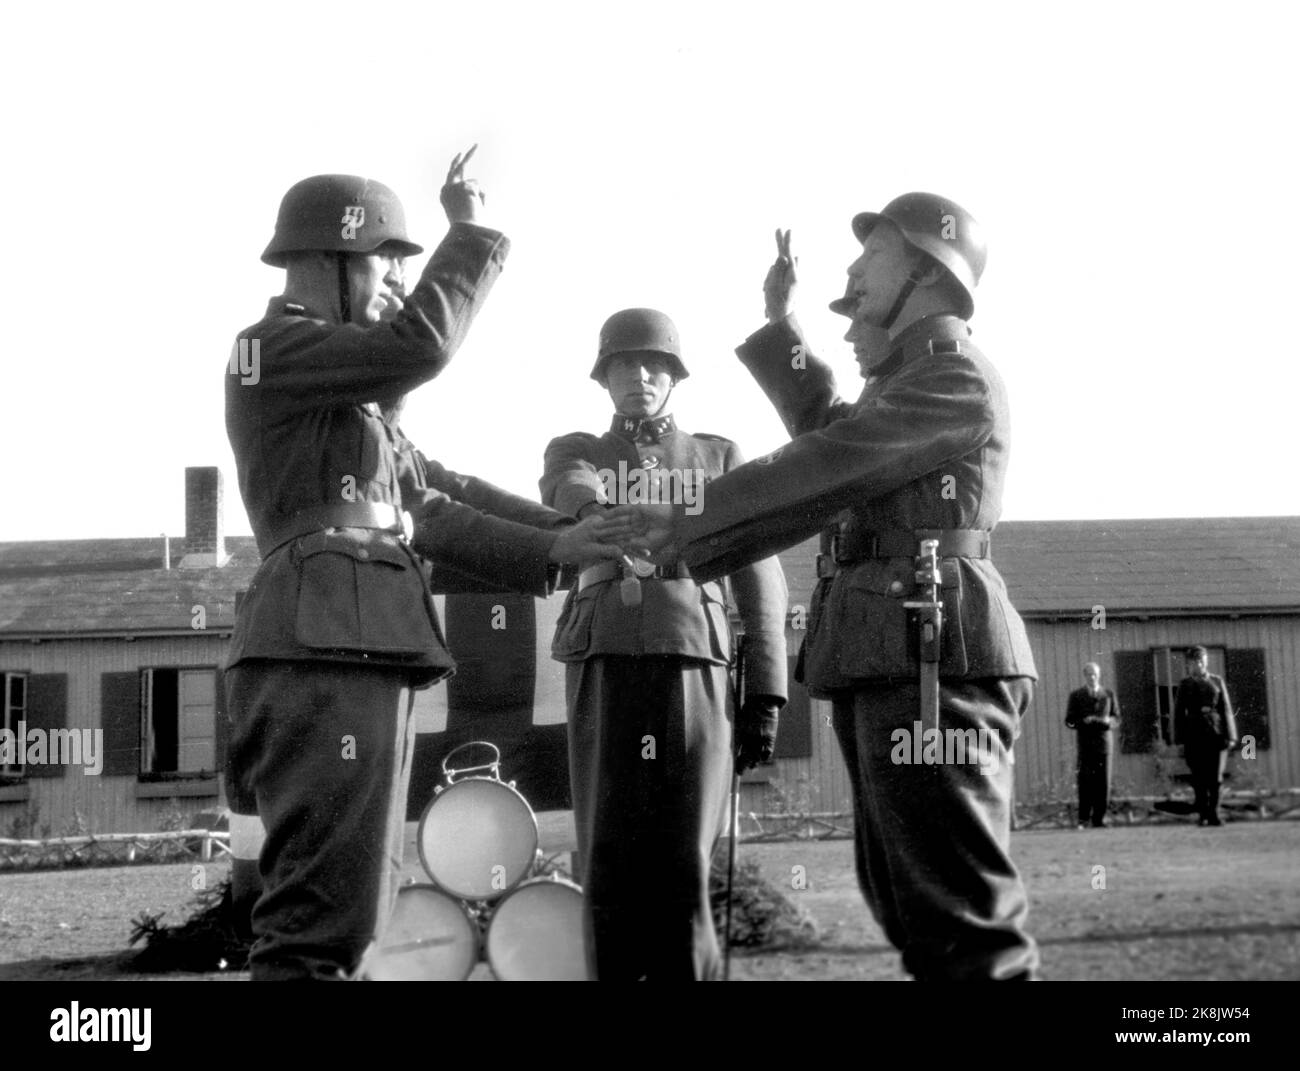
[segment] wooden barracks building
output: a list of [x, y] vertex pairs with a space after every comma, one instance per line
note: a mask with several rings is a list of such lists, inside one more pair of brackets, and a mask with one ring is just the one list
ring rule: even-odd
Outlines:
[[[224, 723], [221, 675], [238, 593], [247, 588], [259, 561], [252, 537], [224, 537], [222, 480], [217, 468], [189, 468], [185, 474], [185, 538], [104, 539], [0, 543], [0, 837], [19, 831], [147, 832], [223, 803]], [[1224, 675], [1237, 708], [1240, 733], [1254, 738], [1254, 758], [1233, 755], [1229, 788], [1286, 789], [1300, 784], [1300, 517], [1267, 518], [1005, 523], [994, 534], [994, 558], [1026, 623], [1041, 677], [1016, 753], [1016, 790], [1019, 803], [1074, 799], [1074, 739], [1063, 723], [1067, 694], [1082, 683], [1081, 666], [1095, 660], [1124, 711], [1115, 764], [1115, 796], [1166, 796], [1184, 769], [1171, 712], [1173, 690], [1183, 672], [1181, 650], [1194, 642], [1209, 647], [1211, 670]], [[484, 738], [502, 747], [502, 776], [515, 780], [536, 811], [567, 807], [563, 667], [549, 658], [549, 645], [563, 597], [544, 600], [504, 595], [447, 595], [436, 599], [460, 671], [447, 683], [417, 694], [418, 742], [409, 811], [416, 818], [440, 779], [440, 759], [457, 743]], [[828, 721], [829, 703], [809, 700], [798, 687], [782, 722], [777, 765], [745, 775], [742, 811], [849, 812], [848, 780]], [[814, 542], [782, 554], [790, 589], [791, 665], [814, 583]]]

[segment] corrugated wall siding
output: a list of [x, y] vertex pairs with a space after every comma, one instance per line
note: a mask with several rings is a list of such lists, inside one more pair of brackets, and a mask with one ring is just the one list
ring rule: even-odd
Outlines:
[[[0, 670], [34, 674], [67, 673], [67, 728], [102, 728], [101, 678], [103, 673], [133, 671], [150, 667], [204, 668], [223, 665], [228, 639], [225, 635], [200, 633], [168, 638], [52, 640], [40, 642], [0, 641]], [[156, 831], [176, 810], [188, 817], [217, 803], [218, 796], [137, 798], [137, 777], [90, 775], [71, 767], [60, 777], [29, 777], [27, 801], [0, 801], [0, 834], [29, 809], [34, 809], [37, 826], [48, 825], [52, 836], [82, 830], [95, 833]]]
[[[1271, 747], [1249, 765], [1236, 754], [1230, 761], [1235, 776], [1233, 786], [1300, 787], [1300, 618], [1277, 617], [1171, 618], [1144, 621], [1110, 618], [1104, 630], [1090, 628], [1088, 620], [1026, 622], [1040, 674], [1038, 689], [1016, 750], [1016, 792], [1020, 802], [1074, 799], [1075, 740], [1063, 722], [1068, 693], [1082, 684], [1081, 669], [1087, 660], [1101, 663], [1105, 685], [1115, 687], [1114, 652], [1199, 643], [1234, 648], [1259, 648], [1265, 651]], [[26, 642], [0, 641], [0, 670], [68, 674], [67, 727], [100, 728], [102, 673], [138, 670], [149, 666], [200, 667], [223, 664], [227, 640], [224, 636], [199, 634], [170, 638]], [[78, 812], [93, 832], [139, 832], [155, 830], [175, 810], [189, 815], [216, 801], [215, 797], [138, 799], [135, 777], [88, 777], [72, 769], [62, 778], [30, 778], [27, 802], [0, 802], [0, 831], [34, 805], [39, 821], [58, 833], [75, 826]], [[747, 777], [742, 784], [741, 810], [760, 813], [786, 810], [850, 812], [849, 782], [832, 728], [827, 724], [829, 702], [810, 702], [811, 756], [782, 760], [773, 768]], [[1156, 756], [1116, 754], [1115, 794], [1153, 795], [1167, 790]], [[790, 652], [797, 651], [803, 632], [789, 632]]]
[[[1026, 620], [1026, 624], [1039, 672], [1039, 683], [1016, 749], [1016, 795], [1021, 803], [1076, 799], [1074, 733], [1063, 726], [1068, 693], [1083, 685], [1082, 666], [1091, 660], [1101, 664], [1105, 686], [1116, 688], [1113, 651], [1144, 651], [1156, 647], [1185, 647], [1194, 643], [1231, 648], [1259, 648], [1265, 652], [1271, 746], [1251, 762], [1234, 753], [1229, 760], [1230, 787], [1300, 788], [1300, 618], [1264, 615], [1234, 619], [1197, 617], [1138, 620], [1108, 618], [1105, 629], [1092, 629], [1090, 618], [1068, 621]], [[785, 806], [816, 812], [846, 812], [852, 810], [848, 778], [833, 731], [826, 723], [830, 703], [812, 701], [813, 755], [809, 758], [781, 760], [776, 767], [742, 783], [741, 810], [763, 813], [781, 810], [783, 796], [792, 801]], [[1177, 757], [1121, 753], [1116, 740], [1114, 795], [1163, 795], [1171, 786], [1163, 773], [1185, 768]], [[790, 651], [797, 652], [802, 633], [788, 634]]]
[[[1057, 621], [1031, 620], [1025, 621], [1039, 672], [1039, 687], [1016, 750], [1016, 792], [1020, 802], [1075, 799], [1075, 734], [1063, 725], [1069, 692], [1083, 685], [1082, 665], [1094, 660], [1102, 667], [1102, 684], [1116, 688], [1114, 651], [1144, 651], [1156, 647], [1185, 647], [1195, 643], [1231, 648], [1258, 648], [1264, 650], [1271, 746], [1249, 761], [1234, 753], [1229, 761], [1230, 787], [1300, 787], [1300, 696], [1296, 690], [1300, 660], [1300, 620], [1290, 616], [1260, 616], [1235, 619], [1196, 617], [1139, 620], [1108, 618], [1104, 629], [1092, 629], [1088, 620]], [[1161, 795], [1170, 787], [1160, 768], [1180, 765], [1152, 754], [1125, 755], [1115, 748], [1114, 795]], [[1234, 682], [1229, 677], [1226, 682], [1231, 696]]]
[[[787, 812], [838, 813], [851, 811], [851, 795], [848, 776], [833, 728], [828, 723], [831, 707], [829, 701], [812, 699], [810, 703], [809, 716], [811, 720], [811, 756], [804, 758], [780, 759], [774, 768], [764, 768], [742, 778], [740, 805], [741, 814]], [[797, 650], [797, 643], [791, 642], [791, 650]], [[791, 681], [791, 687], [802, 687]]]

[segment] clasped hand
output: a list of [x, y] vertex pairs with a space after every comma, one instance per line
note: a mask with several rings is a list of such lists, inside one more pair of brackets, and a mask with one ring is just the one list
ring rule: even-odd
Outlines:
[[598, 512], [563, 530], [550, 551], [550, 559], [555, 562], [585, 562], [601, 560], [620, 560], [627, 555], [650, 558], [659, 565], [675, 560], [675, 549], [672, 545], [674, 508], [667, 504], [642, 505], [622, 505]]

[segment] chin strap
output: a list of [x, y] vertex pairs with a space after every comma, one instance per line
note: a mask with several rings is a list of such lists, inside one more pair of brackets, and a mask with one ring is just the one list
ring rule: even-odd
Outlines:
[[902, 286], [896, 299], [884, 320], [879, 326], [887, 330], [891, 328], [901, 313], [907, 301], [928, 270], [929, 266], [925, 257], [920, 257]]
[[651, 419], [657, 418], [667, 410], [670, 402], [673, 391], [676, 385], [675, 379], [670, 386], [669, 390], [665, 396], [664, 401], [657, 411], [649, 417]]
[[352, 318], [351, 313], [350, 290], [347, 267], [347, 253], [339, 252], [336, 256], [341, 317], [344, 324], [351, 323]]

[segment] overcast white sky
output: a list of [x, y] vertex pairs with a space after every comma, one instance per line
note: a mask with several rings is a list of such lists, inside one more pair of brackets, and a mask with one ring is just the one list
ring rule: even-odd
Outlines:
[[762, 321], [761, 287], [776, 226], [792, 228], [801, 269], [800, 320], [851, 396], [860, 388], [841, 319], [826, 311], [856, 253], [848, 220], [912, 188], [945, 193], [972, 211], [986, 228], [991, 251], [974, 321], [975, 340], [1001, 371], [1012, 396], [1013, 445], [1004, 519], [1300, 514], [1300, 485], [1292, 467], [1300, 392], [1297, 353], [1297, 8], [1291, 4], [736, 4], [264, 3], [23, 5], [6, 8], [3, 277], [10, 329], [0, 427], [0, 540], [182, 534], [184, 467], [219, 463], [226, 475], [228, 533], [247, 533], [223, 421], [223, 377], [233, 334], [258, 319], [284, 275], [259, 263], [283, 191], [300, 177], [329, 170], [371, 175], [400, 192], [414, 238], [432, 249], [446, 227], [436, 197], [450, 156], [478, 141], [471, 172], [489, 192], [485, 220], [515, 242], [506, 270], [451, 368], [411, 397], [403, 427], [424, 450], [450, 466], [535, 497], [544, 446], [555, 434], [607, 426], [609, 399], [588, 377], [601, 321], [622, 306], [655, 305], [677, 319], [692, 373], [672, 405], [683, 428], [731, 436], [753, 457], [783, 441], [781, 425], [732, 352]]

